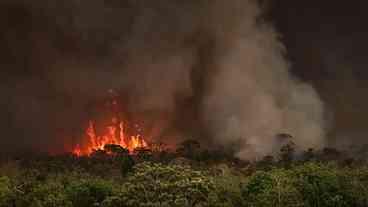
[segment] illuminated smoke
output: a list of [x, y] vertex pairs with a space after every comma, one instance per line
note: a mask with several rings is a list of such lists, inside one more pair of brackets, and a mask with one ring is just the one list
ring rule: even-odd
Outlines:
[[1, 140], [2, 144], [13, 146], [25, 145], [37, 148], [52, 147], [56, 148], [65, 142], [78, 142], [78, 138], [66, 135], [82, 133], [79, 127], [88, 120], [87, 104], [92, 100], [104, 97], [106, 92], [112, 88], [126, 94], [126, 109], [135, 116], [142, 116], [153, 136], [168, 142], [177, 137], [193, 136], [205, 143], [210, 140], [226, 149], [232, 149], [237, 142], [237, 156], [243, 159], [250, 159], [277, 152], [280, 142], [274, 137], [279, 133], [289, 133], [294, 136], [294, 141], [299, 148], [320, 147], [324, 145], [323, 105], [313, 88], [291, 76], [288, 71], [289, 65], [284, 56], [286, 52], [272, 26], [262, 21], [261, 9], [255, 0], [214, 0], [210, 2], [203, 0], [114, 1], [80, 0], [58, 2], [42, 1], [33, 2], [8, 0], [3, 2], [0, 8], [13, 8], [14, 19], [19, 18], [23, 24], [14, 23], [15, 27], [5, 26], [1, 42], [10, 46], [12, 53], [0, 51], [5, 54], [12, 54], [15, 64], [4, 63], [2, 68], [9, 68], [2, 91], [9, 100], [6, 123], [11, 126], [5, 129], [13, 136], [20, 137], [17, 142], [9, 139]]

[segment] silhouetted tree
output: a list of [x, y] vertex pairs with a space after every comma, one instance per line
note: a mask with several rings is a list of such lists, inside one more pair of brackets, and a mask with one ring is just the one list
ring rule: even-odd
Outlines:
[[193, 139], [189, 139], [182, 142], [177, 149], [177, 154], [180, 156], [186, 157], [186, 158], [194, 160], [197, 160], [199, 156], [200, 150], [200, 143], [197, 141]]
[[104, 146], [104, 150], [108, 153], [113, 155], [117, 155], [117, 156], [129, 154], [129, 150], [120, 146], [121, 145], [110, 144], [108, 144]]
[[309, 148], [306, 152], [305, 150], [301, 156], [301, 160], [305, 162], [312, 161], [316, 159], [316, 154], [313, 148]]
[[125, 176], [132, 171], [135, 164], [135, 162], [133, 158], [132, 159], [131, 155], [127, 154], [128, 155], [120, 156], [119, 159], [120, 163], [121, 167], [120, 166], [120, 171], [123, 177], [124, 176]]
[[282, 146], [280, 150], [279, 159], [280, 164], [284, 165], [285, 167], [289, 166], [294, 159], [295, 150], [295, 146], [294, 142], [290, 141], [286, 144], [287, 145]]
[[152, 159], [152, 151], [150, 149], [144, 148], [136, 148], [134, 151], [134, 153], [137, 159], [142, 162], [145, 161], [151, 161]]
[[275, 160], [273, 156], [269, 155], [266, 156], [256, 164], [257, 169], [266, 170], [270, 170], [275, 163]]
[[342, 157], [342, 153], [338, 150], [334, 148], [324, 148], [322, 151], [320, 158], [323, 161], [336, 161], [341, 159]]

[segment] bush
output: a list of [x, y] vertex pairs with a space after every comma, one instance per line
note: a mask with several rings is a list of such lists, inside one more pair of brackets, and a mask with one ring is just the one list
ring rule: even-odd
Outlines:
[[303, 165], [296, 167], [293, 171], [293, 176], [297, 179], [296, 186], [300, 192], [305, 206], [317, 207], [321, 206], [325, 207], [332, 206], [330, 207], [345, 206], [356, 206], [352, 203], [353, 199], [345, 191], [345, 187], [341, 181], [338, 169], [332, 165], [324, 165], [316, 163], [307, 163]]
[[340, 179], [342, 183], [344, 192], [346, 194], [346, 198], [350, 198], [352, 200], [348, 201], [351, 205], [352, 206], [368, 206], [368, 168], [364, 167], [366, 168], [359, 169], [347, 168], [342, 170], [340, 174]]
[[294, 185], [296, 181], [291, 176], [291, 171], [282, 169], [278, 169], [267, 172], [259, 171], [250, 177], [242, 189], [242, 193], [244, 201], [245, 206], [255, 206], [259, 207], [276, 206], [284, 207], [291, 206], [299, 206], [301, 202], [300, 201], [300, 195]]
[[3, 207], [10, 206], [11, 199], [12, 195], [11, 185], [10, 183], [10, 179], [7, 177], [0, 177], [0, 207]]
[[342, 171], [333, 165], [326, 165], [310, 162], [299, 166], [295, 166], [290, 169], [274, 169], [267, 172], [259, 171], [250, 177], [242, 189], [242, 193], [245, 206], [295, 206], [318, 207], [326, 207], [331, 206], [335, 207], [344, 206], [365, 206], [367, 201], [365, 192], [358, 183], [364, 180], [364, 176], [352, 183], [354, 179], [350, 176], [357, 177]]
[[220, 165], [213, 168], [217, 171], [221, 173], [221, 174], [216, 176], [214, 179], [216, 186], [216, 191], [217, 197], [218, 197], [216, 206], [222, 207], [227, 206], [232, 206], [237, 207], [242, 205], [241, 184], [243, 179], [242, 176], [237, 175], [233, 173], [232, 169], [231, 169], [226, 165]]
[[84, 207], [98, 206], [108, 197], [113, 195], [113, 188], [111, 183], [98, 179], [88, 179], [84, 180], [78, 181], [74, 183], [70, 183], [66, 190], [68, 197], [73, 205], [73, 206]]
[[72, 205], [71, 201], [69, 201], [67, 195], [66, 195], [64, 186], [60, 183], [55, 181], [50, 181], [45, 183], [36, 185], [32, 190], [31, 192], [27, 193], [27, 194], [23, 201], [22, 206], [39, 207], [71, 207]]
[[[168, 165], [145, 162], [135, 165], [133, 158], [137, 159], [136, 155], [131, 155], [119, 152], [120, 148], [112, 148], [115, 154], [96, 154], [91, 157], [73, 157], [69, 158], [59, 157], [39, 161], [30, 159], [28, 164], [14, 163], [16, 164], [0, 166], [0, 207], [8, 207], [12, 206], [21, 207], [91, 207], [95, 206], [104, 207], [166, 207], [239, 207], [243, 206], [260, 207], [266, 206], [285, 207], [292, 206], [315, 207], [341, 207], [345, 206], [364, 207], [368, 206], [368, 168], [365, 163], [345, 165], [341, 164], [327, 163], [322, 164], [315, 161], [296, 162], [291, 160], [287, 165], [279, 165], [270, 157], [266, 157], [262, 162], [247, 166], [249, 170], [245, 171], [236, 163], [231, 165], [211, 163], [213, 167], [207, 162], [202, 162], [194, 168], [188, 166], [184, 163], [193, 163], [184, 158], [179, 158], [175, 160], [177, 164]], [[208, 173], [204, 169], [211, 169]], [[313, 158], [304, 160], [317, 160]]]
[[143, 163], [136, 166], [134, 170], [134, 174], [129, 177], [127, 182], [124, 185], [121, 193], [120, 206], [134, 207], [145, 206], [155, 207], [156, 206], [165, 207], [206, 206], [210, 206], [211, 199], [214, 199], [214, 184], [211, 178], [207, 176], [202, 172], [193, 170], [191, 168], [177, 165], [169, 166], [159, 164]]
[[119, 157], [119, 161], [121, 164], [121, 168], [120, 170], [123, 177], [124, 177], [133, 170], [133, 165], [134, 167], [135, 163], [132, 157], [128, 154], [127, 155], [123, 155]]

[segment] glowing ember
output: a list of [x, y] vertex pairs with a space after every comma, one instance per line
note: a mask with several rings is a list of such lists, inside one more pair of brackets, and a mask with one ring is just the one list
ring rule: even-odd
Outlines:
[[[147, 148], [148, 146], [147, 142], [143, 139], [141, 135], [138, 134], [133, 136], [127, 136], [126, 134], [124, 122], [119, 120], [117, 117], [113, 117], [102, 135], [96, 134], [96, 127], [94, 121], [89, 121], [88, 127], [85, 131], [85, 135], [86, 139], [82, 145], [75, 146], [72, 152], [78, 156], [82, 156], [89, 155], [95, 151], [104, 150], [105, 145], [113, 144], [114, 145], [118, 145], [124, 148], [129, 150], [131, 152], [138, 148]], [[117, 105], [117, 101], [113, 98], [111, 101], [113, 107]]]

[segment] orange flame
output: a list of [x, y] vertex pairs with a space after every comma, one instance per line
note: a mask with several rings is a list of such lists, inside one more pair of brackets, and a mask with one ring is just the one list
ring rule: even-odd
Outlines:
[[[111, 144], [118, 145], [126, 149], [127, 149], [131, 152], [138, 148], [147, 148], [148, 146], [147, 142], [143, 139], [141, 135], [138, 134], [133, 136], [127, 136], [126, 133], [124, 122], [119, 120], [120, 119], [116, 117], [112, 117], [110, 122], [106, 128], [105, 133], [101, 135], [97, 135], [96, 130], [95, 121], [89, 121], [88, 126], [85, 131], [85, 135], [86, 139], [84, 143], [76, 145], [71, 152], [77, 156], [87, 156], [96, 151], [100, 150], [104, 150], [105, 145]], [[117, 106], [117, 101], [114, 99], [111, 100], [112, 112], [116, 112], [116, 109], [112, 108]]]
[[[83, 147], [80, 146], [82, 145], [78, 145], [73, 149], [72, 153], [78, 156], [82, 156], [89, 155], [95, 151], [103, 150], [105, 145], [111, 144], [118, 145], [129, 150], [131, 152], [138, 148], [147, 148], [148, 146], [147, 142], [140, 135], [132, 136], [128, 138], [125, 135], [123, 122], [121, 122], [117, 125], [113, 125], [107, 126], [107, 133], [101, 136], [96, 135], [94, 123], [93, 121], [89, 121], [89, 124], [86, 130], [87, 144]], [[115, 122], [113, 117], [112, 123]]]

